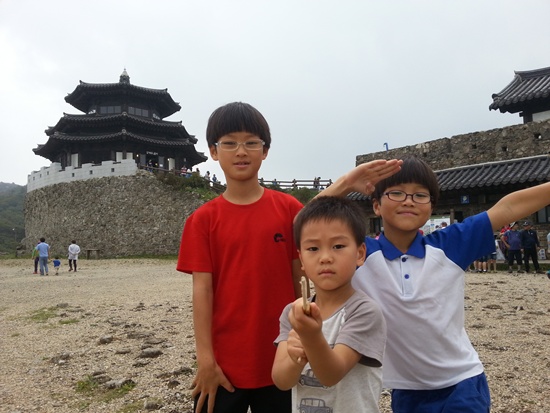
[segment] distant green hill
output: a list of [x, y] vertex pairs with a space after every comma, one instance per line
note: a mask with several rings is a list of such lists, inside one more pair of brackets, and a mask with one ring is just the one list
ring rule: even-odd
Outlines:
[[16, 248], [24, 237], [24, 204], [26, 193], [26, 186], [22, 186], [14, 184], [0, 182], [0, 253], [15, 253]]

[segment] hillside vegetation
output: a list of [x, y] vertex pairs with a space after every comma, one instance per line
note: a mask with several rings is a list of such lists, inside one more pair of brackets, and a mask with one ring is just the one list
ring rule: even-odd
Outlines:
[[25, 234], [24, 223], [24, 204], [26, 193], [26, 187], [14, 184], [4, 183], [0, 182], [0, 253], [15, 253], [16, 248]]

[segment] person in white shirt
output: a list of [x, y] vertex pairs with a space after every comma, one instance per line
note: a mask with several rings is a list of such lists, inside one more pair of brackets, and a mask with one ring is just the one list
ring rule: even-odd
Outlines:
[[80, 252], [81, 251], [79, 246], [77, 245], [75, 240], [72, 240], [70, 245], [68, 249], [68, 255], [69, 267], [70, 267], [69, 271], [73, 271], [73, 265], [74, 267], [74, 272], [77, 272], [77, 264], [78, 256]]

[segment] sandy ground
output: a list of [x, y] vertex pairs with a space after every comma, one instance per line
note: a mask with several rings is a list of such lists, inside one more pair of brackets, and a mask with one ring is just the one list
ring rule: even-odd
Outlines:
[[[190, 412], [190, 387], [195, 367], [191, 306], [191, 277], [175, 271], [175, 260], [135, 259], [97, 260], [80, 260], [78, 274], [69, 272], [65, 261], [59, 276], [40, 277], [32, 274], [31, 259], [0, 260], [0, 412], [18, 413], [35, 412], [115, 412], [126, 413], [146, 411]], [[466, 275], [466, 328], [485, 366], [492, 394], [493, 412], [550, 413], [550, 282], [545, 275], [475, 274]], [[118, 389], [107, 391], [109, 380], [112, 387], [125, 383], [134, 387], [126, 393]], [[382, 396], [381, 412], [389, 412], [389, 396]], [[89, 383], [102, 383], [95, 388]]]

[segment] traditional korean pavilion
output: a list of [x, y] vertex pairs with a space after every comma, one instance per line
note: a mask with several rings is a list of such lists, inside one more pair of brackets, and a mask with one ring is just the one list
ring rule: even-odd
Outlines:
[[180, 110], [181, 106], [174, 101], [166, 89], [150, 89], [131, 84], [129, 74], [124, 70], [118, 83], [104, 83], [94, 84], [81, 81], [74, 91], [65, 97], [66, 102], [85, 114], [65, 114], [56, 125], [47, 129], [48, 141], [32, 150], [35, 154], [60, 164], [63, 169], [69, 166], [78, 168], [85, 164], [100, 164], [104, 161], [112, 161], [119, 162], [126, 159], [134, 159], [139, 166], [152, 165], [161, 169], [178, 170], [183, 166], [189, 168], [206, 160], [207, 156], [196, 151], [195, 146], [197, 139], [187, 132], [181, 121], [166, 121], [165, 118]]
[[499, 110], [503, 113], [518, 113], [523, 119], [524, 123], [550, 119], [550, 67], [527, 71], [514, 71], [515, 75], [512, 81], [500, 92], [492, 95], [493, 102], [489, 107], [490, 110]]

